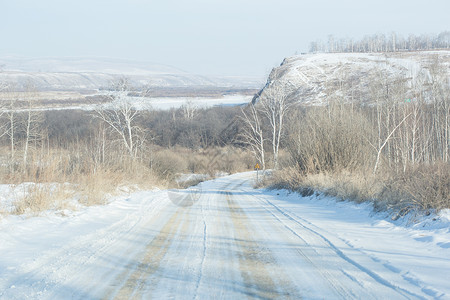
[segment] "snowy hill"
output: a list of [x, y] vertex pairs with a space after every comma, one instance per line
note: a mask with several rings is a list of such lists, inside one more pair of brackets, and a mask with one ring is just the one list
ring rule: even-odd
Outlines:
[[85, 73], [98, 73], [113, 74], [136, 75], [167, 74], [188, 74], [188, 73], [170, 66], [145, 62], [140, 62], [117, 59], [105, 58], [42, 58], [38, 59], [34, 58], [26, 58], [11, 57], [7, 58], [0, 58], [0, 65], [3, 65], [3, 69], [11, 71], [26, 72], [53, 73], [74, 73], [78, 72]]
[[0, 59], [0, 81], [14, 83], [20, 86], [31, 80], [42, 90], [57, 90], [96, 89], [108, 86], [118, 77], [127, 76], [136, 85], [146, 85], [162, 87], [199, 87], [203, 86], [210, 87], [218, 86], [225, 87], [243, 87], [250, 88], [259, 86], [262, 81], [258, 78], [230, 77], [210, 77], [189, 73], [170, 66], [145, 62], [140, 62], [116, 59], [96, 58], [47, 58], [37, 59], [10, 57]]
[[[295, 96], [297, 100], [303, 104], [321, 105], [327, 100], [339, 98], [347, 100], [360, 100], [365, 101], [369, 91], [369, 85], [382, 73], [387, 75], [387, 80], [395, 80], [399, 75], [408, 80], [409, 87], [418, 82], [428, 82], [430, 75], [429, 68], [438, 59], [448, 74], [450, 74], [450, 51], [417, 51], [415, 52], [375, 53], [322, 53], [292, 56], [285, 59], [279, 67], [273, 69], [268, 79], [266, 87], [271, 83], [288, 83], [293, 86], [296, 91]], [[258, 95], [265, 93], [263, 88]], [[256, 96], [252, 101], [258, 101]]]

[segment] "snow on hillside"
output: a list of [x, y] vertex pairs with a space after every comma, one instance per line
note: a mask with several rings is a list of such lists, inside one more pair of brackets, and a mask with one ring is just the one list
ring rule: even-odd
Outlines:
[[429, 67], [438, 56], [450, 75], [450, 51], [438, 51], [397, 52], [393, 53], [323, 53], [298, 55], [286, 58], [279, 67], [275, 68], [269, 77], [268, 82], [282, 81], [291, 83], [297, 90], [296, 94], [298, 101], [304, 104], [323, 104], [327, 98], [340, 95], [337, 87], [341, 84], [347, 85], [348, 91], [348, 98], [357, 98], [367, 90], [367, 86], [376, 75], [376, 70], [382, 70], [393, 78], [399, 74], [410, 79], [410, 84], [418, 79], [425, 81], [429, 79]]
[[9, 57], [0, 59], [0, 81], [14, 83], [20, 86], [32, 80], [40, 90], [53, 90], [96, 89], [110, 86], [118, 77], [125, 76], [129, 78], [133, 84], [163, 87], [188, 87], [211, 86], [256, 88], [260, 86], [262, 79], [250, 77], [214, 76], [205, 76], [189, 73], [170, 66], [145, 62], [140, 62], [116, 59], [98, 58], [43, 58], [37, 59]]
[[21, 72], [64, 73], [72, 73], [76, 72], [85, 73], [98, 73], [113, 74], [136, 75], [167, 74], [188, 74], [188, 73], [170, 66], [145, 62], [139, 62], [119, 59], [103, 58], [27, 58], [9, 57], [7, 58], [0, 58], [0, 65], [4, 70]]

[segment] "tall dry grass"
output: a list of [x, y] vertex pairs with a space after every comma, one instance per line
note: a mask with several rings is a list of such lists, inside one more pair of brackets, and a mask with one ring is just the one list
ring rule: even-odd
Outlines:
[[277, 189], [287, 189], [297, 192], [303, 196], [308, 196], [318, 193], [335, 197], [340, 200], [350, 200], [358, 203], [367, 202], [372, 203], [376, 211], [386, 211], [391, 213], [394, 220], [411, 213], [417, 214], [435, 212], [450, 207], [450, 164], [442, 163], [437, 165], [427, 166], [418, 166], [414, 169], [404, 173], [386, 172], [382, 174], [373, 175], [370, 171], [366, 172], [341, 172], [305, 174], [296, 168], [288, 168], [275, 172], [273, 176], [266, 179], [265, 186]]
[[74, 209], [74, 204], [67, 200], [75, 196], [75, 192], [73, 188], [67, 185], [55, 184], [33, 183], [29, 183], [27, 184], [22, 184], [20, 188], [23, 191], [20, 191], [21, 196], [18, 197], [14, 203], [14, 208], [12, 212], [14, 214], [25, 214], [38, 215], [43, 211], [51, 209], [55, 210]]
[[420, 165], [410, 169], [406, 172], [392, 175], [385, 183], [382, 191], [378, 196], [377, 206], [393, 208], [398, 212], [396, 217], [401, 217], [411, 211], [419, 209], [423, 211], [438, 211], [446, 208], [450, 208], [450, 164], [441, 162], [433, 165]]
[[47, 149], [47, 151], [34, 151], [25, 167], [14, 159], [3, 157], [4, 164], [0, 170], [0, 179], [2, 183], [19, 185], [27, 181], [26, 189], [15, 203], [14, 213], [20, 214], [25, 213], [37, 214], [48, 209], [63, 209], [69, 207], [71, 202], [76, 198], [81, 205], [94, 205], [105, 204], [109, 196], [117, 194], [120, 185], [131, 185], [145, 188], [165, 185], [162, 181], [150, 171], [150, 169], [142, 164], [129, 159], [118, 158], [101, 164], [94, 162], [88, 151], [82, 152], [64, 149]]
[[384, 184], [377, 176], [369, 175], [362, 173], [353, 173], [345, 171], [330, 173], [319, 172], [321, 173], [306, 174], [295, 168], [288, 168], [275, 172], [273, 176], [266, 179], [265, 185], [277, 189], [287, 189], [298, 192], [303, 196], [309, 196], [315, 193], [320, 193], [334, 197], [341, 200], [351, 200], [359, 203], [370, 200], [376, 199], [379, 194], [383, 191]]
[[29, 213], [35, 215], [50, 208], [58, 210], [73, 207], [72, 203], [75, 198], [82, 205], [102, 205], [107, 203], [109, 198], [123, 190], [122, 187], [140, 189], [146, 189], [156, 187], [162, 188], [172, 186], [179, 174], [192, 173], [209, 174], [213, 176], [220, 172], [232, 173], [237, 171], [246, 170], [252, 166], [251, 157], [247, 151], [231, 147], [215, 148], [197, 151], [185, 148], [154, 148], [138, 158], [133, 158], [123, 153], [120, 149], [110, 150], [104, 161], [100, 161], [93, 153], [89, 147], [68, 147], [70, 148], [32, 149], [26, 166], [21, 165], [20, 151], [15, 153], [17, 159], [8, 156], [8, 148], [3, 149], [6, 155], [0, 156], [1, 165], [0, 170], [0, 182], [17, 185], [26, 182], [30, 183], [15, 203], [14, 213], [18, 214]]

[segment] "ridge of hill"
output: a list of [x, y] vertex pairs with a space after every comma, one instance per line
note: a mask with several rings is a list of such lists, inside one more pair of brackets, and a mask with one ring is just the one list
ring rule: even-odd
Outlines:
[[224, 87], [247, 88], [258, 88], [262, 85], [260, 78], [234, 76], [207, 76], [190, 73], [171, 66], [151, 63], [107, 58], [31, 58], [8, 57], [0, 59], [0, 81], [10, 83], [20, 87], [31, 81], [41, 90], [66, 90], [97, 89], [107, 87], [119, 77], [127, 77], [133, 85], [170, 88], [179, 87], [185, 88], [190, 87], [196, 88], [201, 87]]
[[266, 88], [272, 84], [289, 84], [295, 91], [293, 95], [299, 103], [306, 105], [323, 105], [332, 99], [343, 99], [347, 101], [358, 100], [364, 102], [370, 101], [370, 84], [378, 79], [394, 81], [400, 78], [407, 81], [408, 86], [412, 87], [417, 83], [427, 83], [430, 79], [430, 69], [437, 60], [446, 72], [450, 75], [450, 51], [446, 50], [431, 51], [396, 52], [386, 53], [323, 53], [296, 55], [284, 59], [280, 66], [273, 69], [264, 88], [253, 98], [253, 102], [257, 101], [260, 96], [264, 94]]

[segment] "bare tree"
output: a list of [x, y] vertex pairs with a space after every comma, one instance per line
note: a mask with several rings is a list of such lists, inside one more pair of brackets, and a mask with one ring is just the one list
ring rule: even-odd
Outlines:
[[319, 41], [312, 42], [310, 46], [310, 52], [322, 51], [331, 53], [334, 52], [389, 52], [423, 50], [442, 49], [446, 49], [450, 48], [450, 31], [444, 31], [437, 35], [433, 35], [423, 34], [419, 36], [411, 34], [406, 38], [393, 32], [388, 35], [382, 34], [366, 35], [360, 41], [346, 38], [342, 39], [336, 38], [332, 35], [329, 35], [326, 43]]
[[4, 114], [6, 118], [7, 122], [4, 126], [3, 135], [6, 134], [9, 140], [11, 154], [11, 160], [13, 160], [15, 156], [16, 136], [16, 132], [18, 124], [17, 107], [19, 100], [19, 94], [17, 91], [15, 86], [9, 85], [6, 90], [5, 94], [4, 107]]
[[107, 124], [113, 133], [116, 134], [130, 156], [131, 157], [136, 158], [138, 148], [145, 142], [145, 135], [143, 130], [137, 124], [138, 110], [134, 108], [128, 96], [130, 86], [129, 85], [129, 81], [125, 78], [123, 78], [114, 84], [113, 94], [109, 96], [113, 99], [111, 108], [98, 107], [95, 111], [97, 117]]
[[198, 107], [191, 99], [188, 99], [181, 107], [183, 112], [184, 118], [188, 120], [193, 120], [197, 113]]
[[242, 114], [241, 118], [244, 123], [243, 131], [241, 134], [246, 144], [249, 145], [254, 155], [258, 162], [262, 165], [262, 169], [265, 170], [265, 148], [264, 150], [265, 139], [263, 133], [261, 116], [258, 114], [260, 114], [253, 103], [247, 106], [247, 113], [245, 108], [241, 108]]
[[0, 138], [7, 134], [7, 124], [3, 122], [2, 116], [5, 114], [6, 109], [5, 100], [6, 100], [4, 96], [7, 89], [8, 89], [8, 85], [6, 83], [2, 82], [0, 82], [0, 127]]
[[391, 37], [392, 41], [391, 50], [392, 52], [396, 52], [396, 46], [397, 40], [396, 42], [397, 37], [395, 32], [391, 32]]
[[33, 102], [36, 95], [36, 88], [31, 82], [26, 86], [24, 95], [27, 100], [27, 108], [26, 108], [23, 120], [20, 122], [21, 128], [22, 133], [23, 132], [24, 138], [23, 161], [23, 165], [25, 169], [28, 159], [29, 147], [32, 141], [36, 141], [41, 139], [42, 135], [42, 130], [41, 126], [43, 122], [43, 117], [42, 112], [35, 110], [33, 106]]
[[[0, 80], [0, 92], [3, 92], [7, 90], [8, 86], [9, 85], [5, 82], [1, 82]], [[1, 68], [0, 71], [1, 73]]]
[[450, 156], [450, 82], [448, 72], [445, 68], [443, 62], [436, 56], [430, 68], [430, 73], [431, 81], [430, 83], [433, 101], [434, 119], [433, 125], [435, 134], [436, 146], [436, 151], [441, 160], [448, 163]]
[[[281, 139], [285, 126], [284, 122], [286, 115], [292, 106], [294, 102], [292, 101], [295, 90], [293, 85], [290, 82], [284, 81], [285, 82], [273, 81], [268, 84], [259, 98], [257, 105], [261, 105], [261, 110], [269, 122], [271, 133], [274, 169], [278, 169], [278, 157]], [[276, 68], [269, 77], [273, 78], [280, 78], [277, 74], [278, 70]]]
[[394, 133], [400, 126], [411, 114], [412, 113], [410, 113], [401, 120], [390, 132], [387, 137], [386, 137], [382, 143], [380, 142], [378, 146], [378, 147], [373, 146], [377, 152], [376, 160], [373, 171], [373, 174], [375, 174], [377, 170], [381, 155], [382, 152], [387, 143], [390, 139]]

